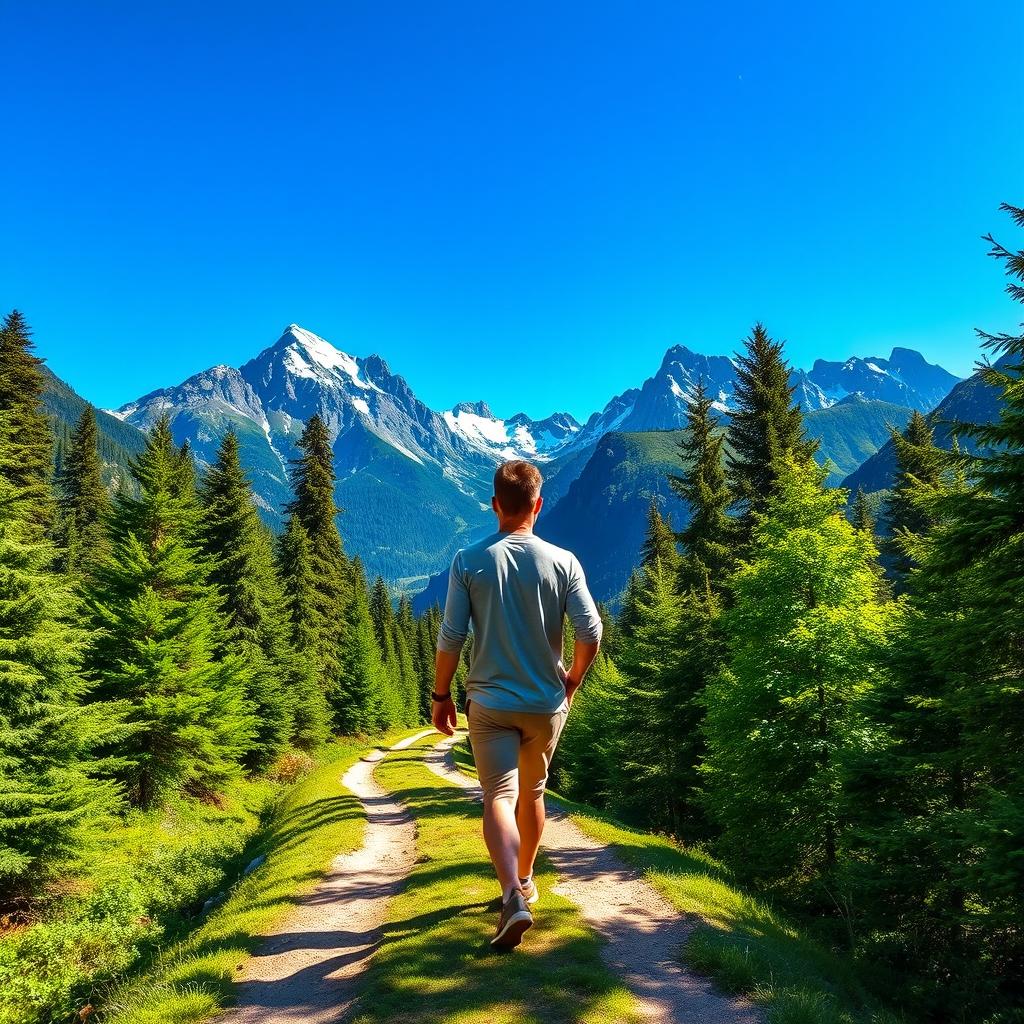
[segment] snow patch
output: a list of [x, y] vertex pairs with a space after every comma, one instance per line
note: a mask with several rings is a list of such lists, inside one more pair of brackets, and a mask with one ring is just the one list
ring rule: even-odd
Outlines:
[[363, 390], [380, 389], [360, 376], [360, 368], [356, 358], [338, 349], [324, 339], [294, 324], [289, 326], [288, 332], [296, 341], [286, 349], [285, 366], [295, 375], [311, 379], [322, 379], [324, 375], [317, 370], [329, 370], [332, 374], [344, 377]]
[[508, 435], [504, 420], [486, 418], [473, 413], [462, 411], [456, 414], [450, 411], [445, 411], [442, 416], [452, 430], [472, 440], [482, 440], [495, 444], [508, 444]]
[[365, 415], [369, 416], [370, 412], [368, 404], [365, 399], [360, 397], [352, 398], [352, 405], [359, 411]]

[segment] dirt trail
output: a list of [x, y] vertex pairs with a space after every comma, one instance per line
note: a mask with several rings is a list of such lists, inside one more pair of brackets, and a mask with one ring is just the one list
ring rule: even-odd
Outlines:
[[[709, 981], [688, 971], [679, 960], [679, 950], [696, 924], [676, 910], [634, 870], [625, 865], [613, 851], [583, 833], [554, 801], [550, 801], [542, 848], [559, 873], [560, 880], [553, 890], [578, 905], [586, 922], [608, 940], [603, 949], [604, 958], [635, 994], [645, 1018], [653, 1024], [760, 1024], [762, 1016], [749, 1001], [720, 995]], [[475, 799], [482, 799], [478, 784], [456, 768], [451, 747], [463, 734], [442, 740], [425, 756], [429, 769], [466, 789]], [[543, 915], [543, 892], [538, 907], [538, 918]]]
[[[380, 940], [388, 899], [396, 893], [415, 861], [415, 827], [410, 814], [373, 779], [374, 768], [387, 752], [376, 751], [349, 768], [341, 782], [363, 803], [368, 819], [363, 846], [355, 852], [337, 857], [323, 881], [299, 902], [278, 933], [272, 934], [238, 974], [237, 1003], [219, 1018], [221, 1024], [333, 1024], [343, 1017], [357, 996], [356, 979]], [[404, 749], [435, 730], [427, 729], [394, 745], [391, 750]]]

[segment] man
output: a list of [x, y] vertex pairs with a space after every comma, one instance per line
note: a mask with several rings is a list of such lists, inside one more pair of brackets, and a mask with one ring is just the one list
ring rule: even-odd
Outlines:
[[[532, 872], [545, 822], [544, 791], [550, 763], [574, 695], [597, 654], [603, 627], [577, 556], [536, 536], [532, 529], [542, 506], [540, 471], [530, 463], [518, 459], [497, 467], [491, 504], [498, 520], [498, 531], [455, 554], [451, 567], [444, 616], [437, 639], [433, 723], [440, 732], [453, 736], [457, 714], [449, 691], [471, 620], [474, 632], [473, 654], [466, 685], [466, 710], [471, 744], [484, 796], [483, 837], [502, 889], [502, 910], [492, 945], [505, 948], [517, 946], [533, 921], [530, 905], [539, 898]], [[567, 671], [562, 662], [563, 620], [566, 613], [576, 627], [572, 664]]]

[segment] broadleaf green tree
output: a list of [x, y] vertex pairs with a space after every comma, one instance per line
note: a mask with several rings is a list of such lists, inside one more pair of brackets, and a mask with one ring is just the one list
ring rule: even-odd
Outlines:
[[835, 877], [847, 827], [844, 781], [850, 755], [873, 741], [872, 725], [863, 712], [865, 698], [874, 685], [880, 654], [892, 625], [892, 606], [879, 603], [873, 566], [876, 554], [871, 538], [855, 530], [844, 516], [845, 492], [823, 489], [824, 471], [811, 461], [779, 463], [774, 490], [761, 512], [755, 512], [750, 559], [740, 563], [730, 582], [734, 603], [722, 616], [729, 653], [726, 668], [704, 690], [707, 754], [702, 764], [709, 811], [722, 829], [721, 849], [743, 875], [770, 884], [790, 883], [798, 888]]

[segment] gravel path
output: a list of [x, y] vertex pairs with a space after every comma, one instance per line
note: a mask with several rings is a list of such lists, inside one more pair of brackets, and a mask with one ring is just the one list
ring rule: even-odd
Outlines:
[[[409, 813], [373, 779], [374, 767], [387, 753], [378, 750], [352, 765], [341, 781], [362, 803], [368, 818], [363, 847], [355, 852], [336, 858], [325, 878], [311, 894], [301, 898], [279, 932], [272, 935], [238, 973], [237, 1004], [220, 1017], [221, 1024], [333, 1024], [343, 1018], [357, 995], [356, 979], [380, 940], [388, 899], [397, 892], [415, 859], [415, 826]], [[403, 749], [435, 731], [430, 728], [402, 741], [389, 749]]]
[[[651, 885], [619, 859], [612, 850], [584, 834], [571, 820], [568, 814], [550, 801], [542, 849], [558, 871], [560, 880], [553, 890], [578, 905], [586, 922], [608, 940], [602, 949], [605, 960], [633, 991], [646, 1020], [657, 1024], [759, 1024], [763, 1018], [749, 1001], [720, 995], [708, 980], [694, 974], [681, 964], [678, 952], [696, 924], [673, 908]], [[425, 757], [429, 769], [466, 789], [475, 799], [482, 799], [478, 784], [456, 768], [451, 747], [461, 736], [443, 739]], [[537, 909], [543, 914], [543, 892]]]

